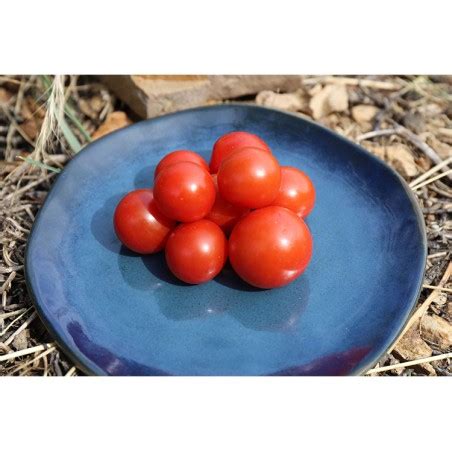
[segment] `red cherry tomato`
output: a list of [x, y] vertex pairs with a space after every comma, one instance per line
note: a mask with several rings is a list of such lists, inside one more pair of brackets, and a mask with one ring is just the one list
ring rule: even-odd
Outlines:
[[275, 199], [278, 194], [281, 180], [281, 173], [279, 165], [276, 159], [270, 153], [254, 148], [244, 148], [235, 152], [227, 158], [223, 160], [218, 173], [218, 184], [219, 192], [226, 201], [232, 204], [243, 207], [252, 208], [260, 208], [270, 205]]
[[161, 170], [155, 180], [154, 187], [154, 195], [157, 205], [164, 215], [181, 222], [190, 222], [198, 220], [206, 216], [211, 209], [215, 201], [215, 187], [211, 176], [207, 171], [197, 164], [190, 162], [180, 162], [169, 166]]
[[285, 207], [291, 210], [301, 217], [306, 217], [313, 209], [315, 201], [315, 190], [312, 182], [306, 174], [300, 170], [296, 168], [288, 166], [283, 166], [281, 169], [281, 183], [279, 193], [271, 205]]
[[271, 206], [253, 211], [237, 223], [232, 232], [229, 241], [229, 258], [233, 268], [239, 276], [251, 285], [261, 288], [273, 288], [283, 286], [289, 283], [299, 276], [306, 268], [311, 258], [312, 252], [312, 238], [309, 230], [304, 221], [291, 211], [285, 208], [276, 206]]
[[169, 234], [176, 224], [176, 223], [165, 216], [158, 209], [153, 196], [153, 191], [150, 189], [140, 189], [131, 192], [121, 199], [115, 210], [114, 217], [114, 226], [117, 236], [124, 245], [135, 252], [143, 254], [149, 254], [157, 252], [163, 249]]
[[167, 263], [169, 268], [176, 277], [185, 282], [191, 284], [199, 284], [213, 279], [222, 269], [227, 259], [227, 241], [223, 232], [220, 227], [211, 221], [203, 219], [198, 221], [179, 225], [169, 236], [165, 250]]
[[163, 158], [160, 161], [155, 170], [154, 179], [156, 178], [158, 174], [162, 169], [175, 163], [182, 162], [191, 162], [197, 164], [203, 168], [207, 171], [209, 171], [209, 167], [206, 161], [198, 154], [192, 151], [188, 150], [177, 150], [168, 154]]
[[222, 228], [226, 235], [229, 235], [233, 227], [238, 221], [242, 217], [249, 212], [249, 209], [233, 205], [224, 200], [218, 192], [217, 174], [212, 175], [216, 190], [216, 198], [212, 209], [206, 217], [206, 219], [211, 220]]
[[210, 164], [210, 173], [217, 173], [221, 164], [222, 160], [230, 155], [235, 151], [245, 147], [251, 147], [258, 148], [271, 153], [269, 146], [258, 136], [244, 131], [238, 131], [234, 132], [231, 132], [220, 137], [214, 144]]

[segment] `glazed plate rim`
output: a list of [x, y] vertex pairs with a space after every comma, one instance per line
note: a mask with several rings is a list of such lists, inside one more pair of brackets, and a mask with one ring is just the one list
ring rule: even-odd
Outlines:
[[298, 114], [275, 108], [259, 106], [255, 104], [240, 102], [230, 102], [211, 106], [194, 107], [166, 114], [158, 117], [146, 119], [114, 131], [88, 144], [72, 157], [57, 177], [50, 189], [43, 204], [37, 214], [33, 224], [26, 244], [24, 272], [27, 289], [40, 318], [57, 343], [68, 357], [73, 361], [76, 366], [88, 375], [105, 376], [110, 375], [87, 358], [80, 352], [71, 348], [53, 325], [53, 320], [49, 319], [41, 307], [41, 303], [35, 295], [29, 275], [28, 266], [30, 245], [34, 238], [33, 233], [39, 224], [41, 216], [46, 209], [46, 205], [58, 188], [60, 175], [69, 169], [75, 160], [90, 150], [92, 144], [97, 145], [117, 134], [127, 133], [133, 129], [142, 127], [144, 122], [158, 122], [167, 118], [199, 111], [222, 109], [231, 107], [276, 112], [306, 122], [352, 147], [359, 153], [365, 153], [369, 159], [396, 177], [403, 188], [412, 206], [422, 237], [422, 249], [423, 271], [417, 275], [416, 291], [414, 296], [406, 304], [410, 307], [393, 335], [386, 340], [380, 347], [376, 347], [363, 362], [367, 360], [367, 364], [359, 366], [347, 375], [363, 375], [376, 364], [379, 360], [395, 343], [411, 317], [422, 289], [428, 250], [425, 224], [422, 212], [414, 194], [404, 179], [391, 167], [384, 161], [380, 159], [359, 145], [309, 118]]

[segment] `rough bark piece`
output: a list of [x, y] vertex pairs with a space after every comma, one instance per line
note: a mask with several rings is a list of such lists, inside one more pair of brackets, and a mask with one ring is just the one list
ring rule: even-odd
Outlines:
[[421, 325], [421, 329], [422, 337], [432, 343], [437, 345], [443, 349], [447, 349], [452, 346], [452, 325], [444, 319], [436, 315], [427, 315], [422, 318]]
[[153, 117], [178, 110], [215, 103], [225, 99], [231, 99], [246, 95], [252, 95], [264, 90], [279, 91], [293, 91], [301, 87], [301, 77], [294, 75], [285, 76], [273, 75], [137, 75], [124, 75], [118, 76], [112, 75], [100, 77], [115, 93], [121, 99], [128, 104], [131, 109], [141, 117]]

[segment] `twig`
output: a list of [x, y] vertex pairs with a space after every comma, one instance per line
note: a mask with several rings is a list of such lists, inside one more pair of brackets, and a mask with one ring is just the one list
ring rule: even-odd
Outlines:
[[380, 136], [392, 135], [397, 133], [396, 129], [391, 128], [389, 129], [384, 129], [372, 131], [358, 136], [357, 138], [356, 136], [356, 141], [359, 142], [368, 139]]
[[35, 362], [49, 354], [56, 350], [56, 346], [53, 346], [48, 349], [36, 357], [13, 370], [7, 375], [12, 375], [17, 372], [27, 367], [31, 364]]
[[445, 359], [452, 358], [452, 353], [447, 353], [445, 354], [422, 358], [411, 361], [396, 364], [378, 368], [373, 368], [366, 372], [367, 375], [378, 373], [385, 372], [390, 370], [402, 368], [409, 367], [416, 365]]
[[64, 375], [67, 377], [69, 377], [75, 374], [76, 370], [76, 367], [74, 366], [69, 369], [69, 371]]
[[14, 324], [22, 318], [26, 313], [32, 309], [30, 306], [29, 308], [24, 311], [26, 312], [24, 312], [11, 322], [5, 329], [0, 332], [0, 337], [4, 336], [6, 333], [11, 327]]
[[[361, 135], [356, 138], [356, 141], [359, 142], [363, 140], [380, 136], [390, 135], [397, 134], [409, 141], [420, 150], [434, 163], [438, 165], [443, 164], [443, 160], [439, 156], [434, 149], [424, 142], [416, 135], [411, 131], [392, 120], [390, 120], [394, 127], [389, 129], [385, 129], [373, 131]], [[449, 175], [449, 179], [452, 179]]]
[[3, 343], [8, 346], [9, 345], [13, 342], [14, 338], [29, 326], [33, 320], [37, 317], [37, 313], [35, 311], [15, 332]]
[[416, 135], [408, 129], [395, 122], [391, 120], [391, 121], [395, 126], [397, 133], [405, 138], [409, 141], [419, 149], [433, 162], [437, 164], [442, 163], [442, 160], [436, 152]]
[[54, 343], [45, 343], [47, 344], [43, 344], [22, 350], [21, 350], [3, 355], [0, 355], [0, 362], [5, 361], [7, 361], [19, 357], [42, 351], [54, 346]]
[[35, 143], [28, 136], [24, 131], [18, 124], [7, 109], [1, 105], [2, 108], [4, 113], [7, 117], [10, 122], [10, 123], [29, 144], [34, 147]]
[[[394, 348], [400, 340], [416, 321], [425, 313], [430, 305], [437, 297], [440, 291], [435, 288], [427, 298], [415, 312], [409, 320], [406, 325], [397, 339], [387, 352], [387, 354], [391, 353]], [[442, 287], [447, 283], [452, 272], [452, 262], [450, 262], [440, 282], [439, 281], [438, 287]]]
[[325, 84], [336, 84], [365, 87], [383, 90], [393, 90], [395, 91], [400, 89], [403, 87], [401, 85], [391, 82], [375, 80], [353, 78], [347, 77], [321, 76], [317, 77], [307, 78], [303, 80], [302, 79], [302, 83], [307, 85], [310, 84], [324, 83]]
[[413, 187], [411, 187], [413, 191], [414, 191], [420, 188], [446, 176], [447, 176], [452, 173], [452, 169], [448, 169], [450, 170], [444, 172], [421, 183]]
[[430, 176], [445, 166], [452, 162], [452, 157], [450, 157], [445, 160], [430, 169], [417, 178], [410, 182], [409, 186], [412, 187], [416, 186], [416, 185], [425, 180]]
[[429, 285], [424, 283], [423, 288], [438, 290], [440, 291], [452, 293], [452, 289], [442, 287], [438, 286]]
[[5, 282], [3, 284], [0, 289], [0, 294], [9, 289], [11, 283], [14, 279], [16, 277], [16, 273], [14, 270], [9, 276]]
[[51, 173], [46, 176], [31, 183], [25, 186], [20, 189], [13, 192], [3, 198], [3, 202], [9, 200], [14, 197], [25, 192], [34, 187], [46, 181], [56, 174], [57, 173]]
[[14, 316], [24, 312], [27, 309], [24, 308], [14, 311], [2, 314], [0, 314], [0, 319], [4, 320], [5, 319], [10, 317], [14, 317]]
[[444, 252], [440, 252], [432, 254], [427, 256], [427, 259], [433, 259], [445, 256], [449, 252], [445, 251], [442, 251]]

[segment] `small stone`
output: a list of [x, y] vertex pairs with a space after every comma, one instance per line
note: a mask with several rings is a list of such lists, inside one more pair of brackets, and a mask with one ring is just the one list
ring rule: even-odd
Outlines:
[[427, 315], [422, 318], [421, 327], [422, 337], [432, 343], [437, 345], [443, 349], [447, 349], [452, 346], [452, 326], [449, 322], [442, 318], [437, 315]]
[[419, 172], [413, 156], [409, 149], [406, 145], [402, 144], [393, 144], [395, 145], [386, 146], [386, 157], [390, 164], [399, 172], [404, 176], [408, 177], [412, 177], [417, 176]]
[[379, 110], [376, 106], [370, 105], [355, 105], [351, 110], [352, 118], [357, 122], [361, 124], [371, 123], [377, 114], [378, 114]]
[[29, 331], [30, 330], [26, 329], [22, 331], [13, 339], [12, 344], [15, 349], [18, 350], [26, 349], [28, 345]]
[[92, 138], [95, 139], [99, 138], [118, 129], [122, 128], [128, 125], [132, 124], [132, 122], [124, 112], [120, 111], [116, 111], [109, 114], [106, 119], [104, 123], [93, 133]]
[[415, 133], [418, 134], [424, 132], [425, 128], [425, 122], [423, 116], [418, 112], [408, 112], [403, 118], [402, 122], [405, 127], [411, 130]]
[[341, 112], [347, 110], [348, 106], [348, 96], [346, 87], [342, 85], [327, 85], [313, 96], [310, 101], [309, 104], [314, 119], [319, 119], [333, 112]]
[[306, 94], [301, 90], [291, 93], [276, 93], [272, 91], [263, 91], [259, 93], [256, 97], [256, 104], [271, 107], [278, 108], [283, 110], [294, 111], [306, 111], [308, 106], [308, 100]]

